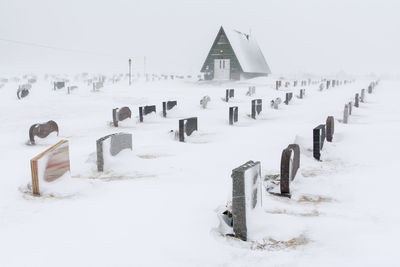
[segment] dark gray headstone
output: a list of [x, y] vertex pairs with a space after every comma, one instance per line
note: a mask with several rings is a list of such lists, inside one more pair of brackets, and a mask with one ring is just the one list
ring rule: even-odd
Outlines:
[[281, 159], [280, 178], [280, 187], [281, 195], [290, 197], [290, 179], [293, 163], [293, 152], [291, 149], [287, 148], [282, 151]]
[[21, 99], [27, 96], [28, 94], [29, 96], [29, 90], [24, 88], [22, 89], [18, 89], [17, 91], [17, 95], [18, 99]]
[[111, 156], [115, 156], [120, 152], [125, 149], [131, 149], [132, 151], [132, 134], [126, 133], [118, 133], [109, 135], [106, 136], [101, 138], [96, 141], [97, 155], [97, 168], [99, 172], [105, 171], [104, 170], [104, 154], [105, 152], [103, 148], [104, 142], [109, 141], [110, 143], [110, 150], [109, 152]]
[[59, 82], [54, 82], [54, 90], [61, 89], [65, 87], [65, 81], [57, 81]]
[[256, 119], [257, 115], [259, 115], [261, 113], [262, 109], [262, 99], [254, 99], [256, 100], [252, 100], [252, 104], [251, 117], [254, 119]]
[[332, 142], [333, 137], [334, 133], [334, 117], [332, 116], [328, 116], [326, 122], [326, 138], [327, 142]]
[[144, 116], [154, 112], [155, 114], [156, 112], [156, 106], [154, 105], [149, 106], [139, 107], [139, 121], [142, 122], [143, 122], [143, 120]]
[[261, 167], [260, 162], [250, 161], [233, 170], [231, 175], [233, 184], [232, 197], [232, 207], [233, 229], [235, 236], [245, 241], [246, 241], [248, 236], [248, 232], [253, 230], [251, 228], [250, 215], [258, 208], [262, 206], [261, 185]]
[[351, 115], [352, 113], [353, 102], [351, 100], [348, 104], [348, 115]]
[[167, 111], [170, 110], [176, 106], [177, 106], [177, 101], [165, 101], [167, 102], [162, 102], [163, 112], [163, 117], [167, 117]]
[[228, 102], [229, 102], [229, 99], [234, 97], [234, 89], [226, 89], [225, 101]]
[[179, 140], [180, 142], [184, 142], [185, 140], [185, 134], [188, 136], [190, 136], [193, 132], [198, 130], [198, 121], [197, 117], [193, 117], [191, 118], [179, 120]]
[[292, 98], [293, 97], [293, 93], [291, 92], [287, 93], [286, 94], [286, 98], [284, 102], [287, 106], [288, 105]]
[[355, 99], [354, 107], [357, 107], [358, 109], [359, 105], [359, 94], [357, 93], [356, 92]]
[[325, 126], [326, 125], [322, 124], [317, 127], [313, 129], [313, 157], [318, 160], [320, 160], [320, 155], [321, 157], [320, 151], [322, 150], [325, 138]]
[[236, 106], [234, 107], [230, 107], [229, 110], [229, 124], [232, 125], [237, 122], [238, 122], [238, 107]]

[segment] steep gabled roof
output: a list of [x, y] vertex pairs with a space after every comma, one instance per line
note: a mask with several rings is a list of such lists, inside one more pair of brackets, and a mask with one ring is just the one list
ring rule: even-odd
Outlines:
[[260, 73], [271, 74], [271, 71], [258, 44], [253, 35], [246, 34], [236, 30], [232, 30], [224, 28], [224, 31], [227, 37], [242, 68], [243, 72], [254, 73]]
[[[270, 69], [254, 37], [254, 36], [240, 32], [236, 30], [232, 30], [225, 28], [221, 27], [213, 44], [207, 57], [211, 56], [212, 50], [216, 44], [219, 38], [220, 34], [224, 34], [227, 38], [230, 45], [236, 57], [243, 72], [252, 73], [271, 74]], [[204, 63], [201, 71], [204, 72], [206, 67], [207, 59], [205, 63]]]

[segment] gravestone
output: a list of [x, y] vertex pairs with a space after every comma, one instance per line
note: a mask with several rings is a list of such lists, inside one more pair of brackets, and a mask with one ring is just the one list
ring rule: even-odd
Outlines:
[[177, 107], [177, 101], [165, 101], [167, 102], [162, 102], [163, 113], [163, 117], [167, 117], [167, 111], [173, 109], [176, 105]]
[[69, 144], [69, 141], [63, 140], [56, 144], [40, 154], [30, 160], [32, 183], [32, 190], [34, 195], [40, 195], [39, 185], [46, 186], [51, 186], [51, 183], [64, 175], [66, 172], [70, 171]]
[[262, 109], [262, 99], [254, 99], [256, 100], [252, 100], [252, 101], [251, 118], [256, 119], [257, 115], [259, 115], [261, 113]]
[[336, 86], [336, 80], [332, 80], [332, 88]]
[[179, 120], [179, 141], [181, 142], [185, 142], [185, 134], [188, 136], [190, 136], [193, 132], [198, 130], [198, 121], [197, 117], [193, 117], [191, 118], [183, 119]]
[[235, 236], [244, 241], [247, 241], [249, 232], [252, 233], [255, 229], [252, 228], [252, 220], [255, 220], [252, 215], [262, 206], [261, 175], [261, 163], [250, 161], [233, 170], [231, 175], [232, 179], [232, 209], [233, 229]]
[[373, 86], [371, 83], [368, 87], [368, 93], [371, 94], [373, 90]]
[[332, 81], [328, 80], [326, 82], [326, 89], [329, 89], [330, 85], [330, 82]]
[[113, 122], [114, 127], [118, 127], [118, 122], [121, 121], [122, 121], [128, 118], [131, 118], [131, 111], [129, 107], [124, 107], [120, 108], [116, 108], [112, 110], [112, 114]]
[[346, 124], [348, 123], [349, 109], [349, 105], [351, 104], [346, 104], [344, 108], [343, 119], [343, 123]]
[[104, 87], [104, 82], [102, 81], [96, 81], [98, 82], [94, 82], [93, 85], [93, 91], [95, 92], [100, 90], [100, 89]]
[[256, 87], [254, 86], [249, 86], [248, 90], [246, 94], [247, 96], [251, 96], [255, 94]]
[[355, 99], [354, 107], [357, 107], [358, 109], [359, 105], [359, 94], [357, 93], [356, 92]]
[[276, 90], [278, 90], [280, 86], [279, 85], [279, 81], [276, 81], [275, 88], [276, 86]]
[[365, 89], [362, 89], [361, 92], [360, 102], [363, 103], [365, 103]]
[[50, 133], [55, 132], [57, 132], [57, 137], [59, 133], [59, 131], [58, 126], [56, 122], [52, 120], [49, 121], [41, 124], [35, 124], [30, 127], [29, 132], [29, 136], [30, 144], [33, 145], [35, 144], [35, 136], [40, 137], [38, 138], [43, 138], [47, 137]]
[[348, 104], [348, 115], [351, 115], [352, 113], [353, 102], [351, 100]]
[[327, 142], [332, 142], [333, 137], [334, 133], [334, 117], [332, 116], [328, 116], [326, 122], [326, 138]]
[[208, 96], [204, 96], [200, 101], [200, 104], [204, 110], [205, 109], [207, 108], [208, 102], [212, 101], [210, 100], [212, 99]]
[[286, 98], [284, 102], [287, 106], [288, 105], [292, 98], [293, 97], [293, 93], [291, 92], [287, 93], [286, 94]]
[[281, 159], [280, 178], [280, 186], [281, 196], [285, 196], [290, 198], [290, 180], [291, 172], [293, 164], [293, 152], [291, 149], [287, 148], [282, 151]]
[[61, 89], [65, 87], [65, 81], [56, 81], [58, 82], [54, 82], [54, 90]]
[[291, 197], [290, 192], [290, 182], [293, 181], [296, 176], [298, 170], [300, 166], [300, 148], [298, 144], [290, 144], [287, 148], [282, 151], [281, 159], [280, 182], [280, 188], [282, 196]]
[[226, 89], [225, 102], [229, 102], [229, 99], [234, 97], [234, 89]]
[[296, 87], [298, 83], [297, 79], [296, 81], [293, 82], [293, 86]]
[[271, 108], [278, 109], [278, 108], [281, 103], [282, 102], [280, 98], [276, 98], [276, 99], [271, 101]]
[[29, 90], [25, 88], [19, 88], [17, 91], [17, 95], [18, 99], [21, 99], [27, 96], [28, 94], [29, 96]]
[[147, 106], [139, 107], [139, 121], [142, 122], [143, 122], [143, 120], [144, 116], [149, 114], [153, 112], [156, 113], [156, 106], [154, 105], [149, 105], [151, 106]]
[[[98, 172], [103, 172], [104, 170], [104, 153], [108, 153], [112, 156], [116, 156], [119, 152], [125, 149], [131, 149], [132, 151], [132, 134], [126, 133], [115, 133], [117, 134], [113, 134], [105, 136], [101, 138], [96, 141], [97, 157], [97, 168]], [[104, 146], [105, 142], [109, 142], [109, 146], [110, 150], [108, 152], [104, 150]]]
[[75, 86], [68, 86], [67, 89], [68, 94], [70, 94], [71, 91], [76, 89], [79, 87]]
[[303, 99], [305, 95], [305, 89], [300, 89], [299, 94], [300, 92], [299, 97], [301, 99]]
[[300, 148], [298, 144], [290, 144], [287, 148], [292, 150], [293, 152], [293, 162], [291, 172], [290, 180], [293, 181], [296, 176], [298, 170], [300, 166]]
[[238, 122], [238, 107], [236, 106], [232, 107], [229, 107], [229, 124], [232, 125], [237, 122]]
[[318, 160], [320, 160], [320, 155], [321, 157], [320, 151], [322, 150], [325, 139], [325, 126], [326, 125], [322, 124], [317, 127], [313, 129], [313, 157]]

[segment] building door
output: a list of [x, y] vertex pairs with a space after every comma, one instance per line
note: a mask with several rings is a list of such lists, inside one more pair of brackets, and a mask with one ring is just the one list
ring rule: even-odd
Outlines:
[[217, 80], [230, 80], [230, 59], [215, 59], [214, 62], [214, 79]]

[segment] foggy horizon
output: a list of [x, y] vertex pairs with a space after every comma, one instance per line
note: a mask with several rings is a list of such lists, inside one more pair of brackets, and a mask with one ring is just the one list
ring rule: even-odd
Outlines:
[[[127, 58], [133, 58], [133, 72], [175, 73], [190, 74], [199, 72], [220, 27], [228, 27], [252, 34], [256, 39], [274, 75], [296, 73], [334, 74], [340, 72], [355, 74], [400, 75], [400, 54], [397, 49], [400, 45], [400, 39], [398, 32], [400, 21], [396, 13], [400, 6], [398, 2], [393, 0], [375, 1], [319, 1], [315, 0], [297, 1], [193, 1], [127, 1], [117, 0], [112, 2], [82, 1], [31, 1], [23, 0], [11, 1], [7, 0], [0, 3], [0, 71], [6, 73], [27, 72], [31, 73], [44, 72], [54, 73], [61, 72], [69, 73], [90, 72], [118, 73], [127, 71]], [[146, 67], [142, 64], [146, 56]]]

